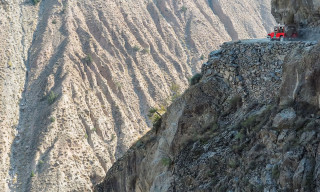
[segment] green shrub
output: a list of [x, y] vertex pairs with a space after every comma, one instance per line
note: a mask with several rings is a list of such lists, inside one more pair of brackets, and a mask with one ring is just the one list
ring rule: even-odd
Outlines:
[[69, 5], [67, 2], [63, 2], [63, 7], [62, 12], [63, 14], [66, 13], [67, 9], [68, 9]]
[[203, 55], [201, 55], [200, 60], [204, 60], [205, 58], [205, 56]]
[[200, 82], [201, 78], [202, 78], [202, 74], [198, 73], [194, 75], [190, 80], [190, 85], [194, 85]]
[[58, 22], [54, 19], [52, 22], [52, 24], [56, 24]]
[[279, 178], [280, 174], [279, 166], [277, 165], [275, 165], [272, 169], [272, 177], [276, 180]]
[[235, 135], [235, 139], [237, 139], [241, 141], [244, 139], [244, 134], [242, 132], [238, 132], [236, 136]]
[[182, 12], [186, 12], [187, 11], [187, 7], [183, 6], [182, 6], [180, 10]]
[[93, 61], [93, 59], [91, 55], [89, 53], [85, 58], [85, 60], [87, 64], [91, 64]]
[[159, 129], [161, 126], [162, 121], [162, 117], [158, 115], [155, 115], [155, 116], [152, 122], [153, 124], [153, 128], [155, 129]]
[[35, 176], [34, 170], [33, 172], [32, 170], [30, 176], [33, 177]]
[[178, 98], [178, 96], [179, 98], [181, 94], [180, 93], [180, 86], [177, 84], [173, 83], [170, 87], [171, 94], [170, 98], [171, 102], [172, 102]]
[[240, 106], [242, 105], [242, 100], [241, 96], [237, 95], [235, 96], [229, 100], [230, 109], [236, 109]]
[[111, 143], [115, 138], [115, 134], [112, 134], [111, 139]]
[[157, 129], [160, 128], [162, 121], [162, 115], [159, 113], [160, 111], [161, 110], [153, 107], [149, 109], [148, 117], [151, 119], [153, 126], [153, 128]]
[[136, 44], [133, 48], [134, 53], [135, 52], [138, 52], [140, 50], [140, 46], [139, 48]]
[[51, 117], [50, 120], [51, 122], [55, 122], [55, 117]]
[[146, 54], [150, 53], [150, 50], [148, 48], [144, 48], [141, 52], [144, 54]]
[[170, 158], [169, 157], [165, 157], [161, 159], [161, 161], [162, 165], [166, 166], [170, 166], [172, 162]]
[[51, 91], [47, 98], [48, 100], [49, 105], [53, 104], [57, 98], [59, 96], [56, 94], [52, 91]]
[[228, 164], [229, 167], [234, 169], [237, 168], [238, 164], [236, 160], [230, 160]]
[[10, 69], [13, 65], [11, 61], [8, 62], [8, 66]]
[[32, 0], [33, 4], [36, 5], [42, 0]]
[[257, 117], [258, 116], [255, 115], [251, 116], [247, 119], [245, 121], [241, 122], [241, 126], [246, 128], [250, 128], [254, 126], [255, 126]]

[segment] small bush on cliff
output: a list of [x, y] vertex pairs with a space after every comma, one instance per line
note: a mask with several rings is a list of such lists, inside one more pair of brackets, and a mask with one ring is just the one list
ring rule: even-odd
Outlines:
[[171, 102], [172, 102], [178, 98], [178, 96], [179, 98], [181, 94], [180, 91], [180, 86], [177, 84], [173, 83], [170, 87], [171, 94], [170, 98]]
[[162, 121], [162, 115], [165, 111], [164, 107], [160, 108], [160, 109], [152, 107], [152, 108], [149, 109], [148, 117], [151, 119], [153, 126], [153, 128], [157, 129], [160, 128]]
[[36, 5], [42, 0], [32, 0], [32, 2], [35, 6]]
[[277, 165], [275, 165], [272, 169], [272, 177], [276, 180], [279, 178], [280, 174], [279, 166]]
[[187, 7], [183, 6], [182, 6], [180, 10], [182, 12], [186, 12], [187, 11]]
[[87, 64], [91, 64], [93, 61], [93, 59], [91, 55], [89, 53], [85, 58], [85, 60]]
[[200, 60], [204, 60], [205, 58], [206, 57], [202, 54], [200, 58]]
[[47, 97], [49, 105], [53, 104], [56, 100], [58, 96], [59, 95], [55, 94], [52, 90], [49, 95]]
[[51, 117], [50, 120], [51, 122], [55, 122], [55, 117]]
[[195, 74], [190, 80], [190, 85], [194, 85], [200, 82], [200, 81], [202, 77], [203, 76], [199, 73]]
[[170, 166], [172, 162], [172, 161], [169, 157], [165, 157], [161, 159], [161, 161], [162, 165], [166, 166]]
[[136, 44], [133, 48], [134, 53], [135, 52], [138, 52], [140, 50], [140, 46], [139, 48]]
[[144, 54], [149, 54], [150, 52], [151, 51], [147, 48], [144, 48], [141, 52]]
[[8, 62], [8, 66], [10, 69], [13, 65], [11, 61]]
[[241, 96], [237, 95], [235, 96], [229, 100], [230, 109], [236, 109], [242, 105], [242, 100]]

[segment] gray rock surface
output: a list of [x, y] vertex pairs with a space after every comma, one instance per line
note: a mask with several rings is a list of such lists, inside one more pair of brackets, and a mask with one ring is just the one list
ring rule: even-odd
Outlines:
[[[241, 44], [237, 49], [231, 49], [238, 44], [233, 41], [229, 48], [214, 52], [210, 55], [208, 63], [204, 64], [202, 71], [203, 77], [199, 83], [191, 87], [175, 102], [168, 109], [162, 120], [161, 127], [152, 130], [132, 147], [122, 158], [117, 161], [106, 175], [105, 181], [95, 187], [96, 191], [157, 191], [300, 191], [320, 191], [319, 174], [319, 155], [320, 135], [319, 130], [320, 122], [318, 117], [319, 111], [319, 106], [306, 110], [298, 104], [302, 99], [306, 107], [314, 102], [310, 94], [302, 95], [290, 103], [279, 105], [282, 100], [291, 95], [291, 91], [278, 93], [290, 83], [285, 77], [289, 77], [287, 68], [279, 73], [280, 80], [257, 94], [252, 91], [248, 91], [247, 99], [242, 99], [242, 104], [234, 106], [228, 98], [234, 98], [237, 94], [237, 90], [230, 78], [230, 62], [224, 60], [233, 56], [247, 58], [242, 55], [247, 53]], [[312, 57], [309, 67], [304, 66], [304, 71], [312, 74], [318, 69], [311, 64], [316, 64], [319, 59], [319, 45], [295, 43], [296, 44], [279, 44], [288, 51], [282, 58], [283, 66], [291, 65], [291, 55], [298, 49], [308, 49], [310, 54], [304, 54], [305, 57]], [[243, 86], [256, 81], [261, 81], [259, 77], [251, 74], [244, 78]], [[317, 89], [311, 89], [308, 83], [300, 83], [300, 89], [313, 90], [313, 97], [320, 93]], [[249, 62], [243, 62], [239, 59], [237, 63], [231, 63], [240, 69], [253, 64]], [[257, 96], [270, 92], [270, 96], [259, 100]], [[272, 65], [266, 65], [265, 70], [273, 70]], [[280, 59], [276, 53], [270, 59]], [[249, 45], [255, 51], [255, 44]]]

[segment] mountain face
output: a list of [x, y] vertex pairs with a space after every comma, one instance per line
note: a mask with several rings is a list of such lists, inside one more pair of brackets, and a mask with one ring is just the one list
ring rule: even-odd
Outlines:
[[[172, 103], [165, 114], [161, 116], [161, 125], [157, 124], [154, 128], [132, 146], [112, 167], [107, 173], [104, 181], [95, 187], [95, 191], [173, 191], [258, 191], [320, 191], [320, 96], [319, 59], [320, 47], [318, 41], [306, 41], [274, 42], [251, 40], [242, 40], [222, 44], [220, 49], [210, 53], [207, 62], [202, 65], [201, 76], [198, 83], [188, 88], [182, 96]], [[318, 1], [299, 1], [273, 0], [272, 5], [273, 13], [278, 22], [290, 23], [299, 25], [300, 29], [307, 31], [318, 30]]]
[[228, 191], [320, 191], [320, 160], [319, 105], [318, 94], [319, 69], [319, 56], [320, 46], [310, 42], [259, 42], [241, 41], [224, 44], [219, 51], [211, 52], [208, 62], [203, 65], [202, 72], [203, 77], [199, 83], [191, 87], [176, 101], [168, 108], [167, 112], [162, 118], [161, 126], [152, 130], [142, 138], [121, 158], [116, 162], [108, 172], [104, 181], [96, 187], [96, 191]]
[[274, 23], [270, 10], [270, 0], [229, 1], [225, 0], [199, 0], [195, 1], [179, 0], [165, 0], [161, 1], [141, 0], [130, 1], [116, 0], [42, 0], [0, 0], [0, 53], [1, 77], [0, 81], [1, 155], [0, 188], [7, 191], [90, 191], [94, 185], [101, 181], [112, 164], [139, 138], [152, 126], [146, 114], [151, 106], [160, 106], [172, 93], [172, 86], [177, 84], [181, 91], [187, 87], [189, 77], [200, 70], [204, 57], [212, 50], [217, 49], [222, 42], [246, 38], [264, 37]]

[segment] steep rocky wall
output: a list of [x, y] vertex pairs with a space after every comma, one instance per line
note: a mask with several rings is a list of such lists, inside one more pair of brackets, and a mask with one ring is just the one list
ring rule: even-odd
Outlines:
[[303, 50], [308, 47], [313, 46], [316, 42], [274, 42], [259, 40], [243, 40], [241, 41], [224, 43], [220, 50], [210, 53], [208, 62], [203, 65], [202, 72], [206, 78], [216, 74], [227, 80], [234, 92], [234, 94], [241, 96], [245, 101], [255, 101], [260, 102], [269, 101], [277, 95], [278, 95], [282, 79], [283, 64], [286, 56], [294, 50]]
[[320, 1], [318, 0], [272, 0], [272, 13], [278, 23], [285, 24], [297, 24], [303, 27], [310, 26], [318, 26], [320, 25], [319, 21], [320, 17]]
[[[242, 44], [237, 43], [228, 43], [228, 49], [222, 49], [220, 59], [220, 65], [216, 65], [211, 61], [216, 59], [217, 52], [213, 53], [208, 62], [215, 68], [204, 66], [204, 76], [199, 83], [191, 87], [175, 102], [171, 105], [162, 120], [161, 127], [151, 131], [134, 145], [120, 160], [116, 162], [107, 174], [104, 182], [96, 186], [96, 191], [225, 191], [319, 191], [320, 155], [319, 106], [314, 107], [315, 98], [318, 98], [318, 73], [319, 45], [307, 43], [264, 43], [265, 48], [271, 45], [287, 48], [288, 52], [284, 58], [279, 59], [277, 54], [269, 57], [271, 61], [282, 61], [284, 67], [279, 77], [284, 77], [283, 81], [276, 81], [267, 89], [256, 90], [261, 94], [266, 94], [270, 91], [275, 95], [261, 100], [255, 100], [255, 92], [250, 91], [248, 97], [253, 99], [244, 100], [246, 105], [241, 104], [234, 105], [229, 98], [235, 97], [237, 90], [232, 81], [213, 71], [214, 68], [221, 71], [229, 71], [229, 66], [223, 60], [232, 56], [247, 55], [242, 52], [231, 54], [225, 54], [238, 47], [261, 50], [263, 46], [254, 43], [248, 44]], [[277, 100], [278, 95], [281, 101], [291, 96], [295, 89], [298, 97], [292, 102], [285, 104]], [[259, 75], [249, 76], [244, 83], [258, 81], [264, 86], [268, 81], [259, 81]], [[291, 67], [298, 70], [299, 82], [298, 89], [291, 85], [296, 85], [295, 77], [292, 73]], [[269, 73], [277, 64], [262, 67]], [[254, 58], [251, 63], [242, 62], [243, 68], [255, 63]], [[279, 50], [279, 55], [285, 54]], [[245, 61], [249, 57], [242, 57]]]
[[320, 68], [319, 57], [318, 55], [320, 51], [319, 46], [313, 49], [310, 47], [302, 49], [297, 49], [290, 54], [285, 61], [284, 69], [285, 73], [282, 84], [280, 92], [280, 103], [283, 105], [287, 105], [294, 102], [299, 103], [306, 110], [316, 108], [320, 108], [320, 83]]
[[[185, 0], [181, 1], [169, 0], [162, 1], [140, 0], [131, 1], [113, 0], [78, 0], [44, 0], [35, 5], [30, 1], [15, 0], [11, 1], [1, 0], [0, 9], [1, 15], [0, 25], [1, 39], [0, 60], [2, 77], [1, 82], [1, 97], [2, 141], [1, 188], [14, 191], [90, 191], [93, 185], [100, 181], [111, 166], [130, 146], [137, 139], [149, 129], [150, 123], [147, 114], [149, 107], [158, 105], [171, 94], [170, 86], [177, 83], [183, 91], [188, 83], [188, 77], [200, 69], [203, 59], [202, 55], [206, 55], [224, 41], [241, 38], [264, 37], [267, 29], [272, 25], [269, 1], [238, 1], [232, 5], [226, 1], [212, 1], [214, 6], [220, 8], [219, 13], [215, 13], [206, 0], [194, 1]], [[244, 7], [255, 14], [242, 15]]]

